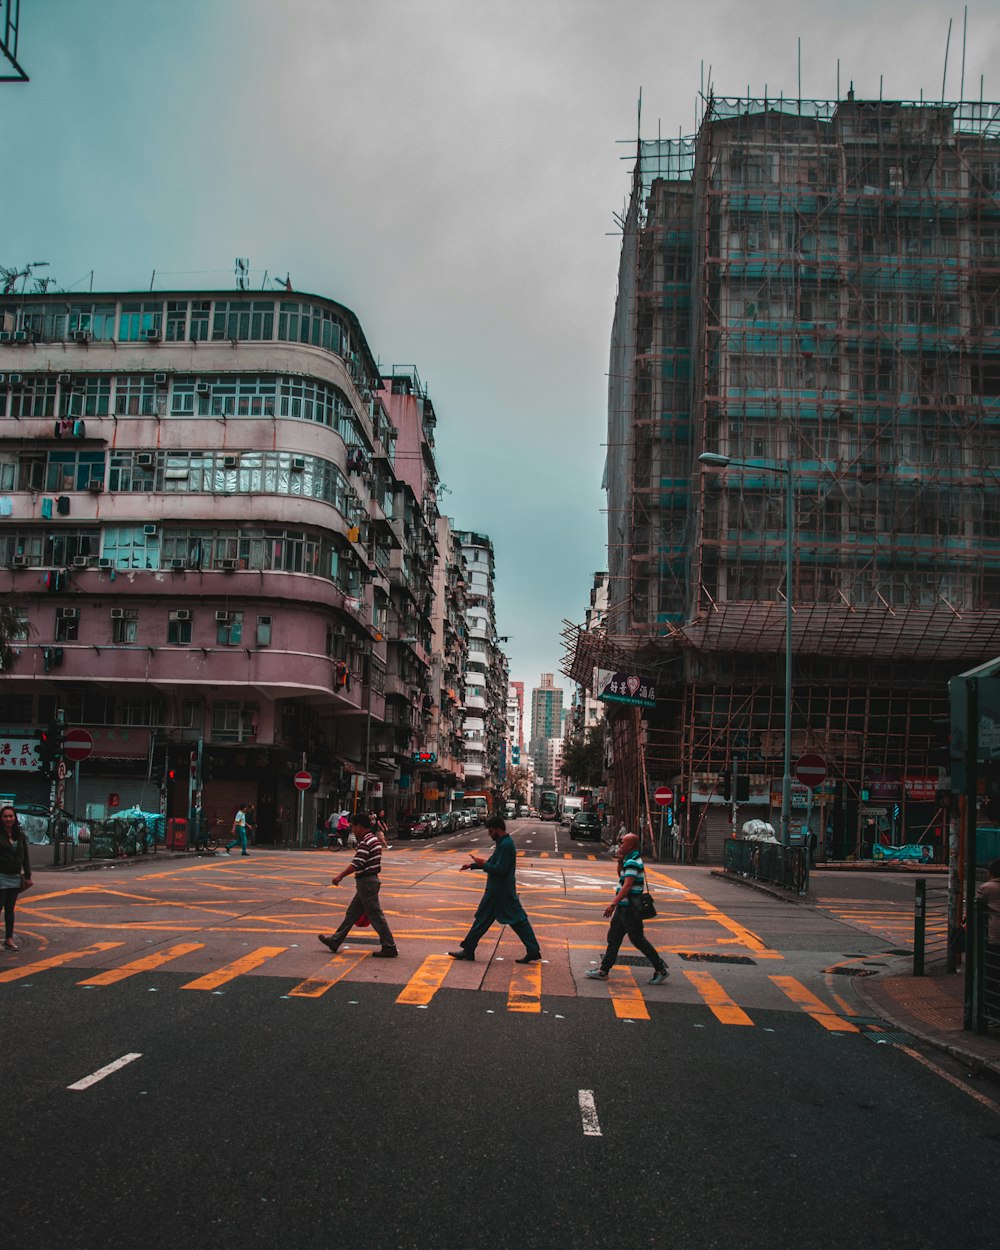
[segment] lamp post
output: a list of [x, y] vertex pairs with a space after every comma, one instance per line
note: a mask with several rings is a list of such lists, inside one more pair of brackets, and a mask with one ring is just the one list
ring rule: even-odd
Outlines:
[[782, 464], [761, 465], [735, 459], [723, 454], [704, 452], [699, 455], [699, 462], [707, 468], [735, 467], [784, 475], [786, 479], [786, 506], [785, 647], [784, 741], [781, 812], [780, 819], [781, 844], [786, 847], [790, 845], [792, 712], [792, 592], [795, 525], [793, 468], [790, 460]]

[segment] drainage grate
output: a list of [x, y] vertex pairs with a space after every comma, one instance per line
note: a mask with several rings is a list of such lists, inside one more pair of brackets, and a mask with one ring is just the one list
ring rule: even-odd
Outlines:
[[877, 1044], [910, 1045], [913, 1039], [907, 1033], [893, 1029], [883, 1029], [861, 1026], [861, 1031], [864, 1036]]
[[858, 977], [863, 977], [875, 975], [874, 970], [870, 968], [848, 967], [839, 966], [823, 970], [827, 974], [840, 975]]
[[616, 965], [620, 965], [642, 967], [652, 967], [645, 957], [629, 955], [619, 955], [616, 960]]
[[686, 961], [708, 962], [749, 965], [756, 966], [756, 961], [747, 956], [710, 953], [690, 952], [678, 952], [680, 958]]

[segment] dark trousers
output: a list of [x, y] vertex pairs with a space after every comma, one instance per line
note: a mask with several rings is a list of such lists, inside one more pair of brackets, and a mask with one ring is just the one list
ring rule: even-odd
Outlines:
[[0, 904], [4, 911], [5, 940], [12, 939], [14, 928], [14, 918], [16, 902], [20, 891], [19, 887], [0, 889]]
[[636, 905], [630, 902], [625, 906], [617, 906], [609, 927], [607, 938], [607, 948], [600, 965], [601, 969], [604, 973], [609, 973], [616, 961], [623, 940], [627, 936], [631, 944], [645, 956], [655, 969], [666, 968], [666, 963], [644, 935], [643, 924]]
[[395, 949], [395, 942], [379, 902], [380, 880], [377, 875], [355, 876], [355, 895], [348, 907], [343, 921], [332, 936], [332, 940], [338, 944], [342, 943], [362, 914], [367, 915], [373, 929], [379, 938], [384, 948]]
[[[477, 912], [470, 930], [460, 944], [462, 949], [474, 954], [477, 944], [497, 919], [494, 910], [481, 907]], [[538, 942], [526, 914], [522, 920], [510, 923], [509, 927], [515, 932], [524, 945], [528, 954], [535, 955], [540, 953]]]

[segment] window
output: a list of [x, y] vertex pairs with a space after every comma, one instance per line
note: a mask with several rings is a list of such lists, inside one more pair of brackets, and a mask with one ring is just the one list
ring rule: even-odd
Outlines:
[[119, 340], [123, 342], [136, 342], [144, 340], [150, 331], [161, 331], [163, 320], [163, 304], [158, 302], [131, 302], [122, 304], [119, 325]]
[[217, 629], [217, 644], [223, 646], [235, 646], [241, 644], [243, 633], [243, 612], [227, 612], [217, 615], [216, 619]]
[[70, 338], [79, 332], [89, 334], [94, 341], [111, 341], [114, 337], [115, 322], [117, 310], [115, 304], [103, 304], [86, 302], [71, 305], [67, 320], [67, 331]]
[[72, 387], [61, 387], [59, 415], [64, 418], [74, 418], [108, 416], [111, 411], [111, 376], [90, 375], [75, 378]]
[[260, 647], [271, 646], [272, 624], [272, 620], [271, 616], [258, 616], [256, 626], [256, 645]]
[[100, 452], [49, 452], [44, 485], [44, 490], [57, 494], [66, 491], [86, 490], [92, 479], [104, 480], [104, 454]]
[[112, 643], [117, 644], [127, 644], [136, 643], [138, 636], [138, 609], [134, 608], [117, 609], [122, 615], [112, 617]]
[[167, 644], [172, 645], [181, 645], [190, 644], [192, 640], [192, 629], [193, 625], [190, 610], [172, 610], [169, 614], [167, 630]]
[[212, 721], [211, 732], [212, 740], [218, 742], [243, 742], [256, 737], [258, 705], [254, 702], [219, 701], [212, 704]]
[[166, 405], [166, 394], [164, 390], [155, 386], [153, 375], [130, 374], [116, 378], [115, 399], [115, 413], [119, 416], [150, 416], [164, 413]]
[[114, 561], [114, 567], [118, 569], [155, 569], [160, 567], [160, 534], [146, 535], [142, 525], [128, 527], [108, 527], [104, 530], [103, 547], [103, 556]]
[[54, 417], [57, 383], [55, 374], [37, 376], [25, 373], [23, 383], [19, 388], [10, 390], [9, 415], [13, 417]]
[[270, 301], [230, 300], [232, 301], [216, 301], [212, 327], [212, 340], [269, 340], [273, 338], [274, 316], [274, 302]]
[[296, 301], [280, 301], [280, 307], [277, 339], [312, 344], [340, 354], [344, 349], [344, 336], [341, 326], [332, 311]]
[[164, 721], [164, 704], [162, 700], [154, 698], [136, 698], [134, 699], [123, 699], [121, 707], [121, 721], [122, 725], [152, 727], [162, 725]]
[[78, 609], [57, 608], [56, 614], [54, 642], [73, 642], [78, 641], [79, 633], [79, 620]]

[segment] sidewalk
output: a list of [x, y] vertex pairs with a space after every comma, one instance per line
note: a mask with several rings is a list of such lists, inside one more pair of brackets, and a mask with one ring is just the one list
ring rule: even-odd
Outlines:
[[949, 974], [941, 972], [917, 978], [907, 971], [910, 959], [898, 959], [894, 971], [870, 978], [856, 978], [853, 984], [860, 998], [868, 1004], [873, 1013], [887, 1020], [900, 1029], [965, 1063], [974, 1071], [988, 1071], [1000, 1078], [1000, 1031], [992, 1030], [988, 1036], [963, 1030], [964, 972]]

